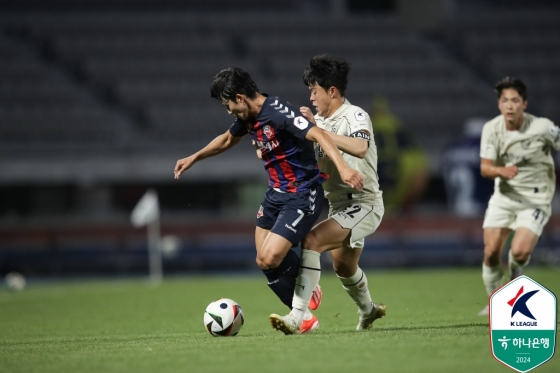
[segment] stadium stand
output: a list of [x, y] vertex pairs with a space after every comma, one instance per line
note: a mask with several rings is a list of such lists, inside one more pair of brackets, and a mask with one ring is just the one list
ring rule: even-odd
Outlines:
[[457, 49], [461, 56], [477, 70], [484, 73], [489, 81], [494, 82], [507, 75], [521, 78], [528, 85], [530, 105], [528, 111], [550, 118], [557, 123], [560, 119], [560, 109], [557, 103], [560, 101], [560, 93], [557, 88], [559, 84], [560, 62], [560, 10], [539, 10], [495, 12], [491, 11], [479, 12], [461, 18], [447, 29], [449, 45]]
[[67, 147], [79, 147], [84, 145], [108, 147], [117, 147], [122, 140], [122, 135], [118, 116], [104, 105], [98, 102], [88, 91], [74, 82], [56, 67], [47, 63], [32, 49], [0, 34], [0, 149], [10, 151], [17, 150], [32, 151], [40, 149], [54, 150]]
[[[144, 270], [147, 264], [144, 232], [130, 227], [128, 213], [147, 186], [170, 187], [173, 163], [226, 129], [232, 119], [208, 94], [212, 78], [222, 67], [239, 66], [250, 72], [262, 91], [284, 97], [297, 106], [309, 104], [309, 94], [302, 82], [302, 70], [313, 54], [328, 53], [346, 58], [353, 65], [347, 95], [351, 102], [370, 111], [373, 96], [387, 96], [392, 110], [430, 153], [432, 174], [437, 175], [444, 147], [460, 132], [467, 118], [497, 116], [491, 84], [504, 75], [516, 75], [528, 82], [532, 112], [560, 122], [558, 79], [560, 33], [557, 13], [527, 12], [502, 14], [478, 12], [455, 18], [442, 32], [449, 43], [440, 43], [410, 28], [396, 13], [364, 14], [341, 17], [326, 13], [309, 14], [309, 9], [320, 9], [322, 1], [265, 2], [253, 0], [236, 2], [208, 1], [90, 0], [18, 0], [8, 9], [0, 3], [0, 186], [5, 193], [0, 196], [0, 273], [15, 269], [26, 273], [51, 274], [95, 272], [124, 273]], [[165, 269], [254, 268], [253, 225], [251, 219], [225, 216], [235, 181], [260, 184], [264, 173], [247, 142], [218, 161], [208, 160], [203, 167], [194, 167], [187, 181], [175, 182], [162, 199], [164, 233], [183, 238], [178, 260], [167, 259]], [[480, 221], [429, 215], [388, 218], [368, 244], [373, 249], [363, 257], [367, 266], [478, 265], [481, 257]], [[108, 205], [109, 216], [101, 214], [101, 221], [75, 212], [61, 207], [54, 218], [46, 207], [40, 217], [33, 204], [59, 203], [40, 188], [61, 184], [72, 192], [59, 190], [62, 202], [88, 193], [105, 195], [100, 205], [94, 197], [86, 206]], [[544, 235], [535, 262], [558, 263], [558, 219], [553, 217]], [[265, 6], [264, 13], [216, 11], [219, 5], [229, 11]], [[189, 197], [202, 206], [207, 198], [213, 203], [204, 213], [191, 207]], [[224, 219], [220, 235], [216, 235], [215, 222], [207, 217]], [[191, 184], [213, 181], [212, 189]], [[31, 3], [37, 10], [51, 11], [26, 12]], [[443, 190], [437, 203], [444, 203]]]
[[141, 141], [160, 141], [168, 146], [172, 143], [205, 139], [216, 134], [229, 120], [209, 98], [208, 89], [212, 76], [223, 67], [240, 66], [251, 72], [263, 91], [286, 97], [298, 105], [308, 105], [307, 90], [300, 84], [303, 67], [312, 55], [325, 52], [341, 56], [351, 61], [353, 68], [348, 96], [357, 104], [369, 109], [372, 96], [382, 94], [389, 98], [393, 109], [430, 149], [440, 149], [471, 115], [488, 115], [492, 109], [481, 94], [476, 82], [402, 23], [396, 16], [365, 17], [358, 22], [350, 19], [336, 19], [331, 22], [309, 22], [306, 15], [290, 14], [258, 15], [258, 32], [254, 28], [252, 16], [204, 15], [160, 13], [147, 15], [130, 13], [86, 14], [62, 13], [48, 16], [34, 15], [21, 17], [16, 26], [25, 30], [31, 42], [47, 50], [54, 60], [68, 71], [78, 71], [90, 89], [106, 93], [105, 98], [135, 122], [135, 130]]

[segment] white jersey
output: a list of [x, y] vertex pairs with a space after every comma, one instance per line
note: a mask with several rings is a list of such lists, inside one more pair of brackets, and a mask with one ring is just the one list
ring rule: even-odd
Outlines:
[[369, 135], [369, 147], [364, 158], [362, 159], [340, 151], [342, 157], [348, 166], [361, 173], [364, 179], [364, 186], [361, 192], [344, 183], [335, 165], [320, 148], [318, 158], [319, 169], [330, 175], [323, 185], [325, 194], [331, 205], [351, 200], [378, 206], [383, 204], [381, 191], [379, 187], [377, 169], [377, 150], [373, 136], [372, 124], [368, 114], [358, 107], [350, 104], [349, 100], [345, 100], [342, 106], [329, 118], [325, 118], [315, 115], [315, 120], [318, 127], [345, 137], [363, 137], [363, 131], [367, 131]]
[[494, 196], [502, 195], [521, 203], [532, 205], [550, 205], [555, 189], [555, 169], [551, 149], [560, 150], [560, 137], [559, 128], [548, 119], [536, 117], [524, 112], [524, 120], [520, 130], [507, 131], [503, 114], [491, 120], [484, 125], [481, 138], [480, 157], [485, 159], [494, 160], [495, 166], [509, 166], [514, 165], [518, 167], [518, 173], [514, 178], [507, 180], [499, 177], [495, 178]]

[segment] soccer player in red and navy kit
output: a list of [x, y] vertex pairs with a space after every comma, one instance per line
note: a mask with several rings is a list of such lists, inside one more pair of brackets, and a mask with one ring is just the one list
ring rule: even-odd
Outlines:
[[[196, 162], [221, 153], [236, 145], [244, 135], [250, 134], [260, 151], [264, 166], [269, 175], [269, 186], [257, 215], [255, 237], [258, 265], [267, 277], [269, 286], [285, 305], [291, 308], [293, 294], [299, 267], [299, 257], [291, 248], [298, 245], [305, 235], [309, 232], [319, 216], [322, 206], [322, 182], [329, 176], [319, 172], [313, 142], [317, 142], [323, 151], [335, 164], [343, 182], [358, 190], [363, 189], [363, 177], [359, 172], [348, 167], [342, 158], [333, 140], [321, 129], [310, 122], [291, 104], [277, 97], [270, 97], [260, 92], [248, 73], [239, 68], [228, 68], [218, 73], [214, 78], [210, 91], [213, 98], [220, 100], [230, 114], [237, 118], [229, 129], [193, 155], [177, 161], [174, 172], [176, 179]], [[315, 329], [319, 326], [316, 317], [308, 312], [302, 325], [301, 334]]]

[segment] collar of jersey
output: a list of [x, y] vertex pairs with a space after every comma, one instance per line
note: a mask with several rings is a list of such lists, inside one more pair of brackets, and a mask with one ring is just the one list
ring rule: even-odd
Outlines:
[[524, 132], [528, 127], [533, 119], [531, 114], [525, 112], [524, 114], [523, 112], [523, 123], [519, 129], [518, 130], [508, 131], [506, 127], [505, 119], [502, 114], [501, 116], [500, 114], [500, 120], [502, 124], [503, 131], [506, 133], [516, 134], [517, 133]]
[[321, 117], [318, 118], [322, 120], [323, 121], [336, 120], [344, 110], [346, 110], [352, 104], [347, 100], [349, 99], [345, 98], [343, 103], [331, 116], [327, 118]]

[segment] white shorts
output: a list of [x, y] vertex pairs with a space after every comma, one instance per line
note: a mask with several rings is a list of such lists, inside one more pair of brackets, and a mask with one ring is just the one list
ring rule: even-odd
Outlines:
[[376, 231], [380, 224], [384, 213], [384, 206], [380, 205], [372, 205], [356, 203], [350, 203], [345, 205], [334, 208], [330, 207], [328, 216], [339, 223], [342, 228], [351, 229], [350, 244], [351, 248], [360, 249], [364, 247], [364, 238]]
[[498, 194], [494, 194], [491, 198], [486, 212], [483, 224], [483, 228], [508, 228], [514, 230], [520, 227], [528, 228], [538, 236], [541, 236], [544, 227], [550, 218], [551, 210], [550, 205], [544, 206], [527, 205]]

